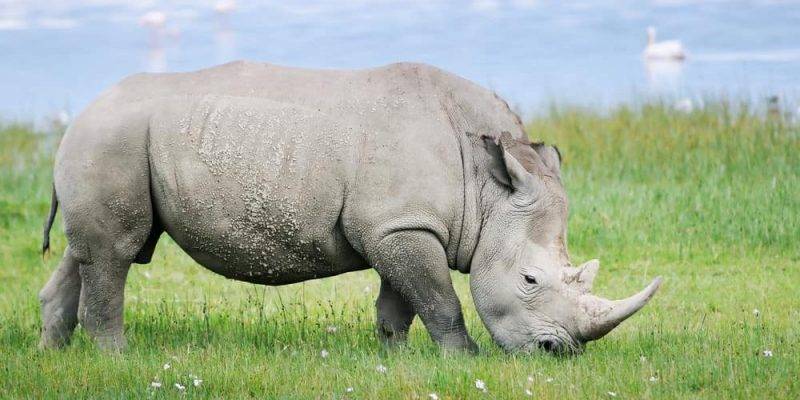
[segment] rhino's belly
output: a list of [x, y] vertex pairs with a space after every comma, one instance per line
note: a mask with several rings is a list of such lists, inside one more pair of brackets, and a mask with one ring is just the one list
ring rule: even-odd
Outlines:
[[[156, 206], [165, 229], [181, 248], [200, 264], [228, 278], [264, 284], [285, 284], [323, 277], [366, 268], [367, 264], [351, 246], [340, 229], [337, 212], [342, 206], [331, 196], [317, 195], [317, 201], [309, 201], [304, 204], [265, 191], [262, 198], [254, 198], [249, 194], [243, 193], [233, 185], [215, 184], [194, 185], [187, 183], [175, 191], [167, 190], [160, 195]], [[187, 190], [190, 194], [182, 194], [179, 190]], [[325, 197], [329, 197], [328, 201], [318, 202]]]
[[209, 269], [228, 278], [262, 284], [279, 285], [292, 283], [334, 275], [367, 267], [361, 263], [356, 262], [347, 266], [337, 266], [329, 260], [341, 258], [340, 254], [326, 254], [318, 243], [295, 243], [277, 242], [267, 239], [260, 242], [260, 248], [245, 248], [238, 242], [230, 241], [217, 236], [204, 243], [191, 240], [180, 240], [179, 244], [195, 261]]
[[[155, 206], [165, 229], [188, 254], [208, 268], [230, 278], [268, 284], [291, 283], [365, 268], [366, 264], [346, 240], [339, 225], [339, 217], [344, 199], [344, 182], [348, 173], [347, 166], [350, 132], [322, 116], [289, 106], [270, 103], [253, 103], [247, 99], [211, 97], [155, 116], [150, 135], [151, 180]], [[338, 135], [335, 142], [321, 140], [320, 133], [331, 134], [333, 129]]]

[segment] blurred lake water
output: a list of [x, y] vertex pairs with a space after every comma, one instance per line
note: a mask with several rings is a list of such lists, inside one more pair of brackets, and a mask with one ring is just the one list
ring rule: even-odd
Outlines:
[[[142, 71], [187, 71], [239, 59], [313, 68], [366, 68], [399, 61], [425, 62], [456, 73], [497, 91], [524, 115], [540, 111], [553, 102], [605, 108], [623, 102], [637, 101], [654, 96], [692, 106], [711, 96], [752, 100], [766, 105], [768, 96], [780, 95], [781, 107], [795, 111], [800, 90], [800, 1], [701, 1], [681, 0], [595, 2], [591, 1], [545, 2], [532, 0], [422, 1], [273, 1], [255, 2], [171, 0], [167, 1], [69, 0], [33, 1], [0, 0], [0, 120], [29, 120], [56, 115], [62, 110], [74, 115], [105, 88], [129, 74]], [[688, 54], [685, 62], [645, 62], [641, 57], [648, 25], [658, 28], [658, 39], [681, 40]]]

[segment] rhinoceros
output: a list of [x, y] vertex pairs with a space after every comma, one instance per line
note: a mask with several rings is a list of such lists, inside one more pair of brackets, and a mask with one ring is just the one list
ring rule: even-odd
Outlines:
[[519, 117], [494, 93], [453, 74], [424, 64], [400, 63], [367, 70], [311, 70], [248, 62], [236, 62], [193, 72], [132, 75], [104, 92], [67, 129], [56, 155], [50, 216], [45, 224], [43, 250], [49, 247], [49, 232], [60, 202], [68, 245], [58, 267], [39, 294], [42, 318], [41, 348], [64, 346], [79, 321], [100, 349], [119, 351], [126, 347], [123, 326], [123, 291], [131, 263], [149, 263], [160, 235], [165, 232], [196, 262], [226, 278], [266, 285], [282, 285], [372, 268], [382, 280], [376, 303], [378, 336], [387, 343], [403, 343], [414, 317], [419, 316], [433, 340], [445, 350], [478, 350], [467, 332], [459, 299], [451, 282], [451, 269], [468, 275], [475, 308], [496, 343], [508, 351], [566, 353], [580, 352], [586, 342], [598, 339], [644, 306], [660, 286], [660, 277], [634, 296], [613, 302], [590, 294], [599, 265], [596, 260], [574, 267], [567, 253], [567, 197], [561, 181], [561, 155], [555, 147], [529, 141]]

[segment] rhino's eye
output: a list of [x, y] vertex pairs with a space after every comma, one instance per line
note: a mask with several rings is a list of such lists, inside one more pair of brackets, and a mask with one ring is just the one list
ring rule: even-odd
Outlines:
[[534, 285], [538, 283], [535, 277], [531, 275], [524, 275], [524, 280], [525, 278], [526, 283]]

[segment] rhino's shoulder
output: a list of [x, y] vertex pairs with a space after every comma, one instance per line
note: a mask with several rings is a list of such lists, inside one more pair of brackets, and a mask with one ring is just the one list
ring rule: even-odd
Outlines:
[[450, 119], [455, 121], [465, 129], [482, 134], [493, 135], [498, 134], [503, 131], [508, 131], [515, 137], [520, 137], [524, 135], [524, 126], [518, 114], [512, 110], [508, 103], [497, 93], [456, 74], [422, 63], [395, 63], [383, 68], [386, 73], [404, 80], [405, 86], [412, 88], [419, 96], [434, 100], [448, 114]]
[[461, 87], [465, 88], [470, 87], [474, 89], [483, 89], [471, 82], [454, 74], [434, 66], [423, 63], [409, 62], [398, 62], [371, 70], [390, 79], [397, 80], [404, 80], [408, 83], [423, 89], [439, 91], [446, 90], [452, 90]]
[[447, 72], [429, 64], [414, 62], [398, 62], [379, 67], [378, 69], [389, 71], [395, 73], [413, 75], [430, 75], [443, 73], [447, 73]]

